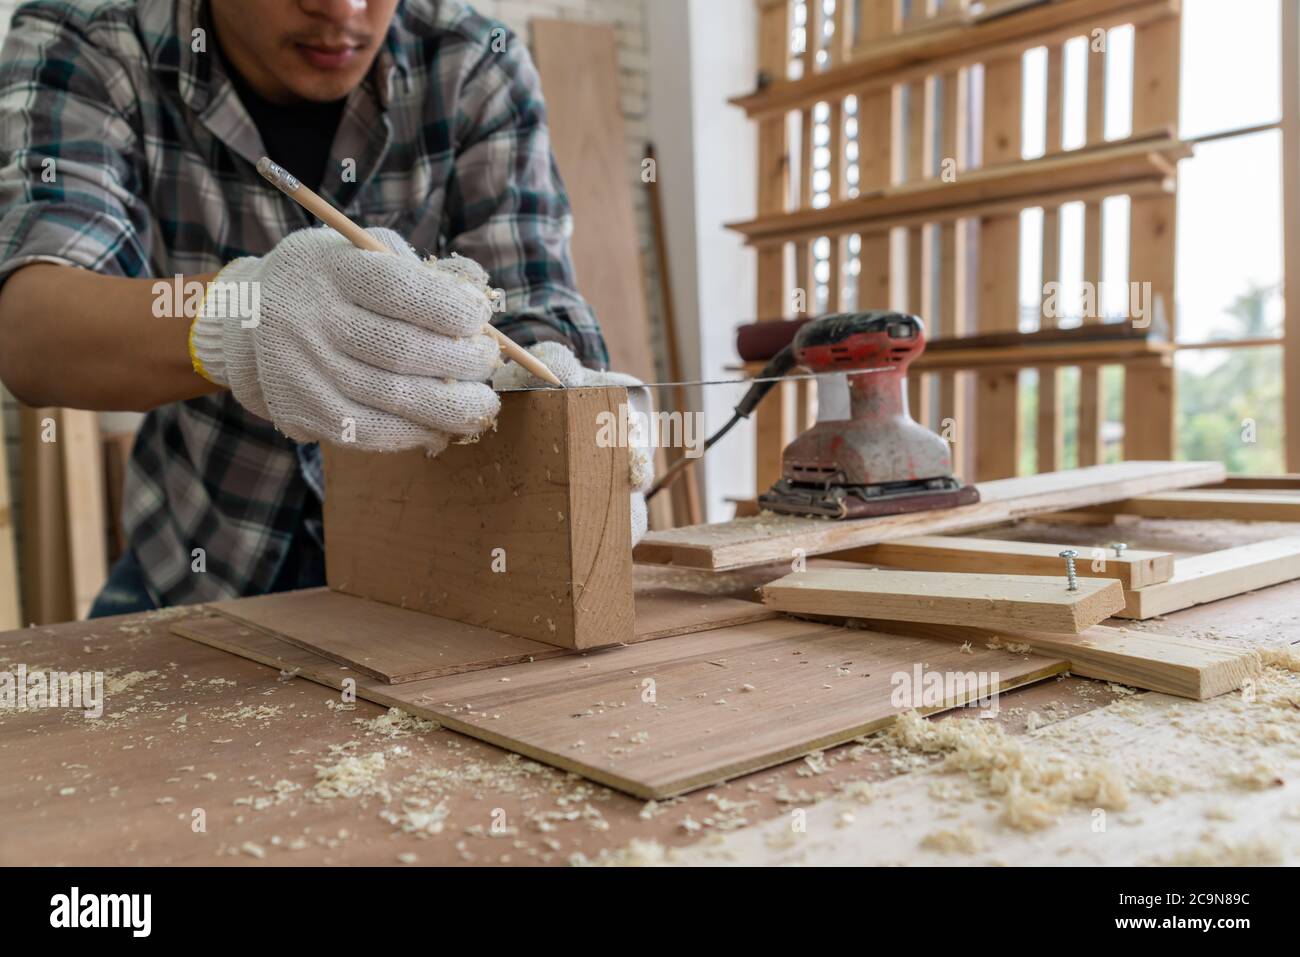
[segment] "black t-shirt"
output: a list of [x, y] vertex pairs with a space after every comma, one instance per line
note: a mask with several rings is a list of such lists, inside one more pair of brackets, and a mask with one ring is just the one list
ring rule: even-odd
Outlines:
[[228, 71], [240, 99], [260, 133], [268, 157], [291, 173], [310, 189], [318, 191], [330, 160], [330, 151], [346, 105], [346, 98], [328, 103], [311, 103], [283, 105], [266, 100], [254, 91], [233, 67], [229, 66]]

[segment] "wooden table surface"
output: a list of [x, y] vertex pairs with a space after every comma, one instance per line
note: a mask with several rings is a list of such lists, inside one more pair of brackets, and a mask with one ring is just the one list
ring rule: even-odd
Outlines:
[[[1056, 810], [1048, 824], [1025, 831], [1006, 822], [1005, 798], [973, 774], [852, 744], [655, 806], [443, 729], [407, 732], [373, 722], [384, 710], [363, 701], [347, 707], [332, 690], [175, 636], [169, 627], [196, 609], [172, 611], [22, 630], [0, 634], [0, 667], [105, 672], [118, 686], [99, 721], [66, 710], [0, 711], [0, 864], [563, 864], [589, 862], [971, 863], [1100, 863], [1293, 862], [1300, 858], [1300, 674], [1270, 668], [1260, 688], [1200, 704], [1067, 676], [1003, 695], [997, 724], [1030, 754], [1114, 762], [1128, 781], [1128, 796], [1099, 831], [1097, 812], [1084, 800]], [[1147, 626], [1275, 649], [1300, 645], [1300, 581], [1179, 613]], [[318, 772], [351, 766], [363, 771], [354, 779]], [[968, 712], [942, 720], [978, 720]]]

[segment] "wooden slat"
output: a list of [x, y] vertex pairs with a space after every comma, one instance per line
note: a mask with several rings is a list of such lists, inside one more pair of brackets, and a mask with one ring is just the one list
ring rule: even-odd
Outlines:
[[[976, 433], [975, 480], [980, 481], [1011, 477], [1018, 473], [1020, 446], [1020, 414], [1017, 370], [1000, 372], [983, 372], [976, 374]], [[987, 217], [980, 223], [977, 331], [984, 332], [1012, 331], [1019, 327], [1019, 216]], [[982, 146], [982, 159], [985, 166], [1010, 166], [1021, 159], [1021, 133], [1022, 65], [1019, 56], [985, 64]], [[972, 173], [961, 179], [968, 182]]]
[[[959, 232], [968, 232], [966, 222], [945, 222], [938, 224], [937, 307], [927, 311], [926, 317], [932, 321], [936, 338], [956, 337], [965, 333], [968, 320], [968, 305], [965, 289], [968, 278], [962, 254], [966, 252], [964, 243], [959, 242]], [[970, 164], [963, 132], [969, 108], [968, 78], [964, 71], [953, 71], [941, 76], [937, 128], [941, 162], [953, 161], [957, 175], [962, 175]], [[970, 388], [969, 377], [961, 373], [943, 373], [938, 375], [937, 417], [940, 433], [951, 437], [954, 469], [961, 476], [971, 475], [966, 467], [973, 433], [967, 420], [966, 396]]]
[[829, 558], [857, 561], [922, 571], [1027, 575], [1065, 575], [1065, 564], [1059, 553], [1071, 547], [1079, 552], [1076, 565], [1078, 577], [1117, 579], [1126, 589], [1141, 588], [1169, 580], [1174, 572], [1174, 556], [1166, 552], [1129, 549], [1117, 556], [1111, 548], [1092, 548], [1031, 542], [950, 536], [919, 536], [830, 554]]
[[[1102, 370], [1094, 367], [1080, 368], [1077, 443], [1078, 465], [1083, 466], [1093, 465], [1103, 461], [1101, 430], [1105, 407], [1102, 380]], [[1105, 82], [1106, 54], [1104, 49], [1097, 49], [1090, 35], [1088, 41], [1086, 104], [1086, 143], [1096, 146], [1104, 141], [1106, 86]], [[1103, 253], [1102, 222], [1102, 204], [1098, 199], [1084, 204], [1083, 281], [1095, 291], [1101, 288]], [[1084, 323], [1099, 322], [1097, 315], [1083, 315]], [[1095, 302], [1096, 309], [1102, 308], [1099, 300]]]
[[[1129, 281], [1151, 283], [1153, 310], [1163, 314], [1171, 339], [1177, 340], [1177, 318], [1175, 309], [1177, 200], [1175, 195], [1134, 197], [1130, 204]], [[1138, 26], [1135, 31], [1133, 61], [1133, 129], [1179, 122], [1180, 16]], [[1148, 363], [1126, 366], [1124, 399], [1125, 425], [1123, 453], [1126, 458], [1173, 458], [1176, 451], [1176, 405], [1174, 368], [1162, 364]]]
[[1096, 514], [1141, 516], [1151, 518], [1194, 520], [1278, 521], [1300, 521], [1300, 494], [1283, 492], [1272, 494], [1249, 491], [1212, 491], [1193, 490], [1158, 493], [1090, 507], [1087, 511]]
[[1076, 580], [1076, 590], [1069, 590], [1063, 575], [1059, 577], [865, 569], [820, 569], [793, 573], [762, 587], [764, 604], [788, 613], [893, 621], [907, 621], [1015, 630], [1031, 630], [1074, 634], [1099, 623], [1124, 607], [1123, 588], [1117, 580], [1090, 578]]
[[[1036, 472], [1054, 472], [1064, 467], [1063, 393], [1059, 367], [1041, 365], [1038, 369], [1038, 397], [1036, 431]], [[1063, 50], [1059, 44], [1047, 46], [1045, 86], [1045, 153], [1049, 155], [1060, 152], [1063, 144]], [[1060, 282], [1060, 206], [1051, 204], [1043, 204], [1041, 277], [1045, 291], [1048, 284]], [[1047, 316], [1045, 309], [1040, 307], [1040, 328], [1052, 328], [1060, 324], [1058, 315]]]
[[985, 145], [985, 165], [949, 183], [924, 181], [897, 185], [820, 209], [806, 209], [727, 224], [752, 243], [761, 244], [848, 230], [876, 231], [923, 220], [948, 221], [968, 215], [990, 204], [1025, 207], [1047, 198], [1104, 191], [1108, 195], [1123, 193], [1142, 186], [1157, 188], [1167, 179], [1175, 161], [1190, 155], [1190, 148], [1172, 139], [1140, 137], [1087, 150], [1029, 160], [1019, 159], [1020, 116], [1018, 100], [1012, 110], [1000, 102], [1004, 96], [1018, 95], [1020, 67], [1018, 62], [987, 71], [986, 78], [1002, 84], [985, 95], [1007, 115], [993, 118], [999, 126]]
[[68, 530], [61, 449], [57, 437], [60, 426], [60, 409], [21, 407], [20, 412], [22, 452], [21, 458], [22, 500], [22, 560], [23, 616], [27, 623], [48, 624], [70, 620], [75, 617], [69, 566]]
[[[760, 216], [782, 213], [786, 208], [791, 188], [790, 128], [783, 113], [762, 118], [758, 125], [757, 187], [756, 212]], [[766, 491], [780, 476], [782, 450], [794, 436], [793, 392], [787, 383], [777, 386], [755, 413], [755, 493]], [[785, 80], [788, 65], [791, 20], [788, 2], [766, 6], [760, 11], [759, 32], [759, 70], [771, 80]], [[788, 307], [785, 246], [777, 245], [758, 251], [756, 306], [758, 315], [768, 319], [785, 317]], [[806, 277], [798, 277], [795, 284], [807, 291]]]
[[107, 534], [108, 528], [102, 444], [98, 413], [93, 411], [62, 409], [58, 443], [62, 456], [64, 501], [66, 513], [70, 583], [74, 614], [79, 620], [86, 616], [108, 576]]
[[920, 535], [948, 533], [992, 525], [1041, 512], [1052, 512], [1172, 489], [1192, 487], [1221, 480], [1225, 474], [1222, 464], [1210, 462], [1125, 462], [1082, 469], [982, 483], [978, 487], [982, 502], [971, 506], [852, 521], [830, 521], [790, 516], [769, 515], [648, 534], [636, 548], [636, 561], [720, 570], [791, 560], [796, 554], [815, 555]]
[[1300, 578], [1300, 535], [1274, 539], [1177, 560], [1174, 576], [1168, 581], [1127, 592], [1125, 608], [1116, 617], [1147, 619]]
[[[757, 92], [731, 99], [732, 103], [745, 109], [749, 116], [754, 117], [795, 109], [837, 92], [860, 88], [876, 88], [894, 82], [908, 81], [926, 73], [940, 73], [976, 62], [987, 62], [1017, 55], [1034, 46], [1062, 42], [1098, 28], [1159, 22], [1175, 15], [1180, 7], [1179, 0], [1060, 0], [1040, 8], [970, 26], [963, 25], [876, 42], [872, 36], [859, 45], [852, 63], [796, 81], [773, 84]], [[876, 0], [863, 0], [866, 7], [890, 6]], [[881, 9], [875, 13], [883, 19], [888, 14]]]
[[323, 447], [327, 489], [324, 512], [328, 584], [340, 591], [564, 647], [586, 647], [629, 641], [634, 631], [631, 575], [628, 449], [602, 434], [628, 401], [626, 389], [606, 388], [504, 393], [495, 431], [470, 444], [453, 444], [432, 460], [421, 449], [400, 453], [369, 453], [338, 447]]
[[15, 542], [15, 515], [13, 509], [13, 501], [10, 490], [7, 445], [2, 411], [0, 411], [0, 631], [21, 628], [19, 584], [17, 569], [17, 554]]
[[1285, 345], [1283, 355], [1285, 410], [1285, 460], [1288, 471], [1300, 471], [1300, 335], [1300, 4], [1283, 2], [1281, 6], [1282, 148], [1283, 227], [1284, 235], [1284, 283]]
[[[895, 705], [894, 674], [912, 674], [921, 661], [925, 672], [964, 677], [939, 704], [915, 709], [930, 714], [1062, 672], [1063, 660], [980, 648], [971, 656], [950, 642], [892, 636], [805, 622], [777, 620], [642, 643], [605, 653], [563, 657], [393, 686], [369, 679], [355, 681], [357, 697], [435, 721], [448, 728], [644, 798], [663, 798], [706, 787], [877, 731], [913, 705]], [[335, 688], [354, 674], [329, 661], [268, 636], [215, 617], [176, 624], [175, 633]], [[998, 686], [978, 685], [978, 675]]]
[[[1239, 689], [1262, 672], [1261, 662], [1255, 651], [1216, 642], [1103, 626], [1092, 627], [1077, 635], [1069, 635], [906, 623], [890, 626], [896, 632], [956, 642], [968, 642], [977, 649], [991, 642], [1029, 647], [1035, 653], [1067, 657], [1073, 675], [1115, 682], [1195, 700], [1204, 700]], [[863, 622], [863, 627], [878, 627], [884, 623]]]

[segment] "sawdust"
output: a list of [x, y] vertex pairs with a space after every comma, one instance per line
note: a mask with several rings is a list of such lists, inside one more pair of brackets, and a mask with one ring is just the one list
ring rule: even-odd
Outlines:
[[387, 713], [371, 719], [356, 718], [353, 723], [363, 728], [366, 732], [390, 739], [406, 737], [415, 734], [438, 730], [441, 726], [437, 722], [417, 717], [394, 707], [389, 709]]
[[893, 725], [874, 739], [885, 753], [909, 752], [941, 757], [942, 770], [965, 773], [984, 794], [1002, 800], [1002, 822], [1020, 830], [1037, 830], [1053, 825], [1064, 808], [1073, 805], [1119, 811], [1128, 806], [1129, 794], [1125, 781], [1114, 767], [1102, 761], [1071, 761], [1060, 755], [1034, 756], [1027, 753], [1023, 745], [991, 721], [955, 719], [929, 722], [913, 711], [899, 716]]
[[[307, 791], [308, 799], [317, 802], [341, 798], [355, 798], [375, 796], [386, 802], [391, 801], [391, 792], [382, 778], [387, 766], [384, 754], [379, 751], [362, 756], [346, 754], [332, 765], [316, 765], [317, 783]], [[346, 746], [331, 746], [331, 751], [337, 754], [347, 750]]]
[[971, 829], [969, 824], [964, 824], [956, 829], [940, 829], [925, 836], [920, 843], [922, 848], [947, 853], [976, 854], [985, 848], [981, 837]]
[[1230, 841], [1211, 836], [1204, 836], [1201, 844], [1156, 859], [1152, 862], [1164, 866], [1208, 867], [1215, 866], [1240, 867], [1263, 866], [1277, 866], [1283, 864], [1283, 857], [1275, 841], [1261, 838]]

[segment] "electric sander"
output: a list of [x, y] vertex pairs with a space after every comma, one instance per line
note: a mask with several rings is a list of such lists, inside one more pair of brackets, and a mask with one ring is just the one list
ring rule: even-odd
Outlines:
[[[904, 513], [972, 504], [980, 500], [975, 486], [961, 484], [953, 475], [948, 443], [909, 417], [905, 382], [909, 364], [925, 349], [925, 328], [918, 317], [897, 312], [873, 311], [827, 316], [800, 325], [792, 340], [773, 356], [737, 407], [731, 420], [705, 443], [706, 451], [742, 418], [747, 418], [778, 381], [800, 366], [813, 373], [844, 373], [844, 377], [819, 378], [819, 421], [784, 449], [782, 478], [757, 499], [760, 507], [778, 513], [848, 519]], [[674, 476], [668, 473], [653, 492], [668, 484]]]

